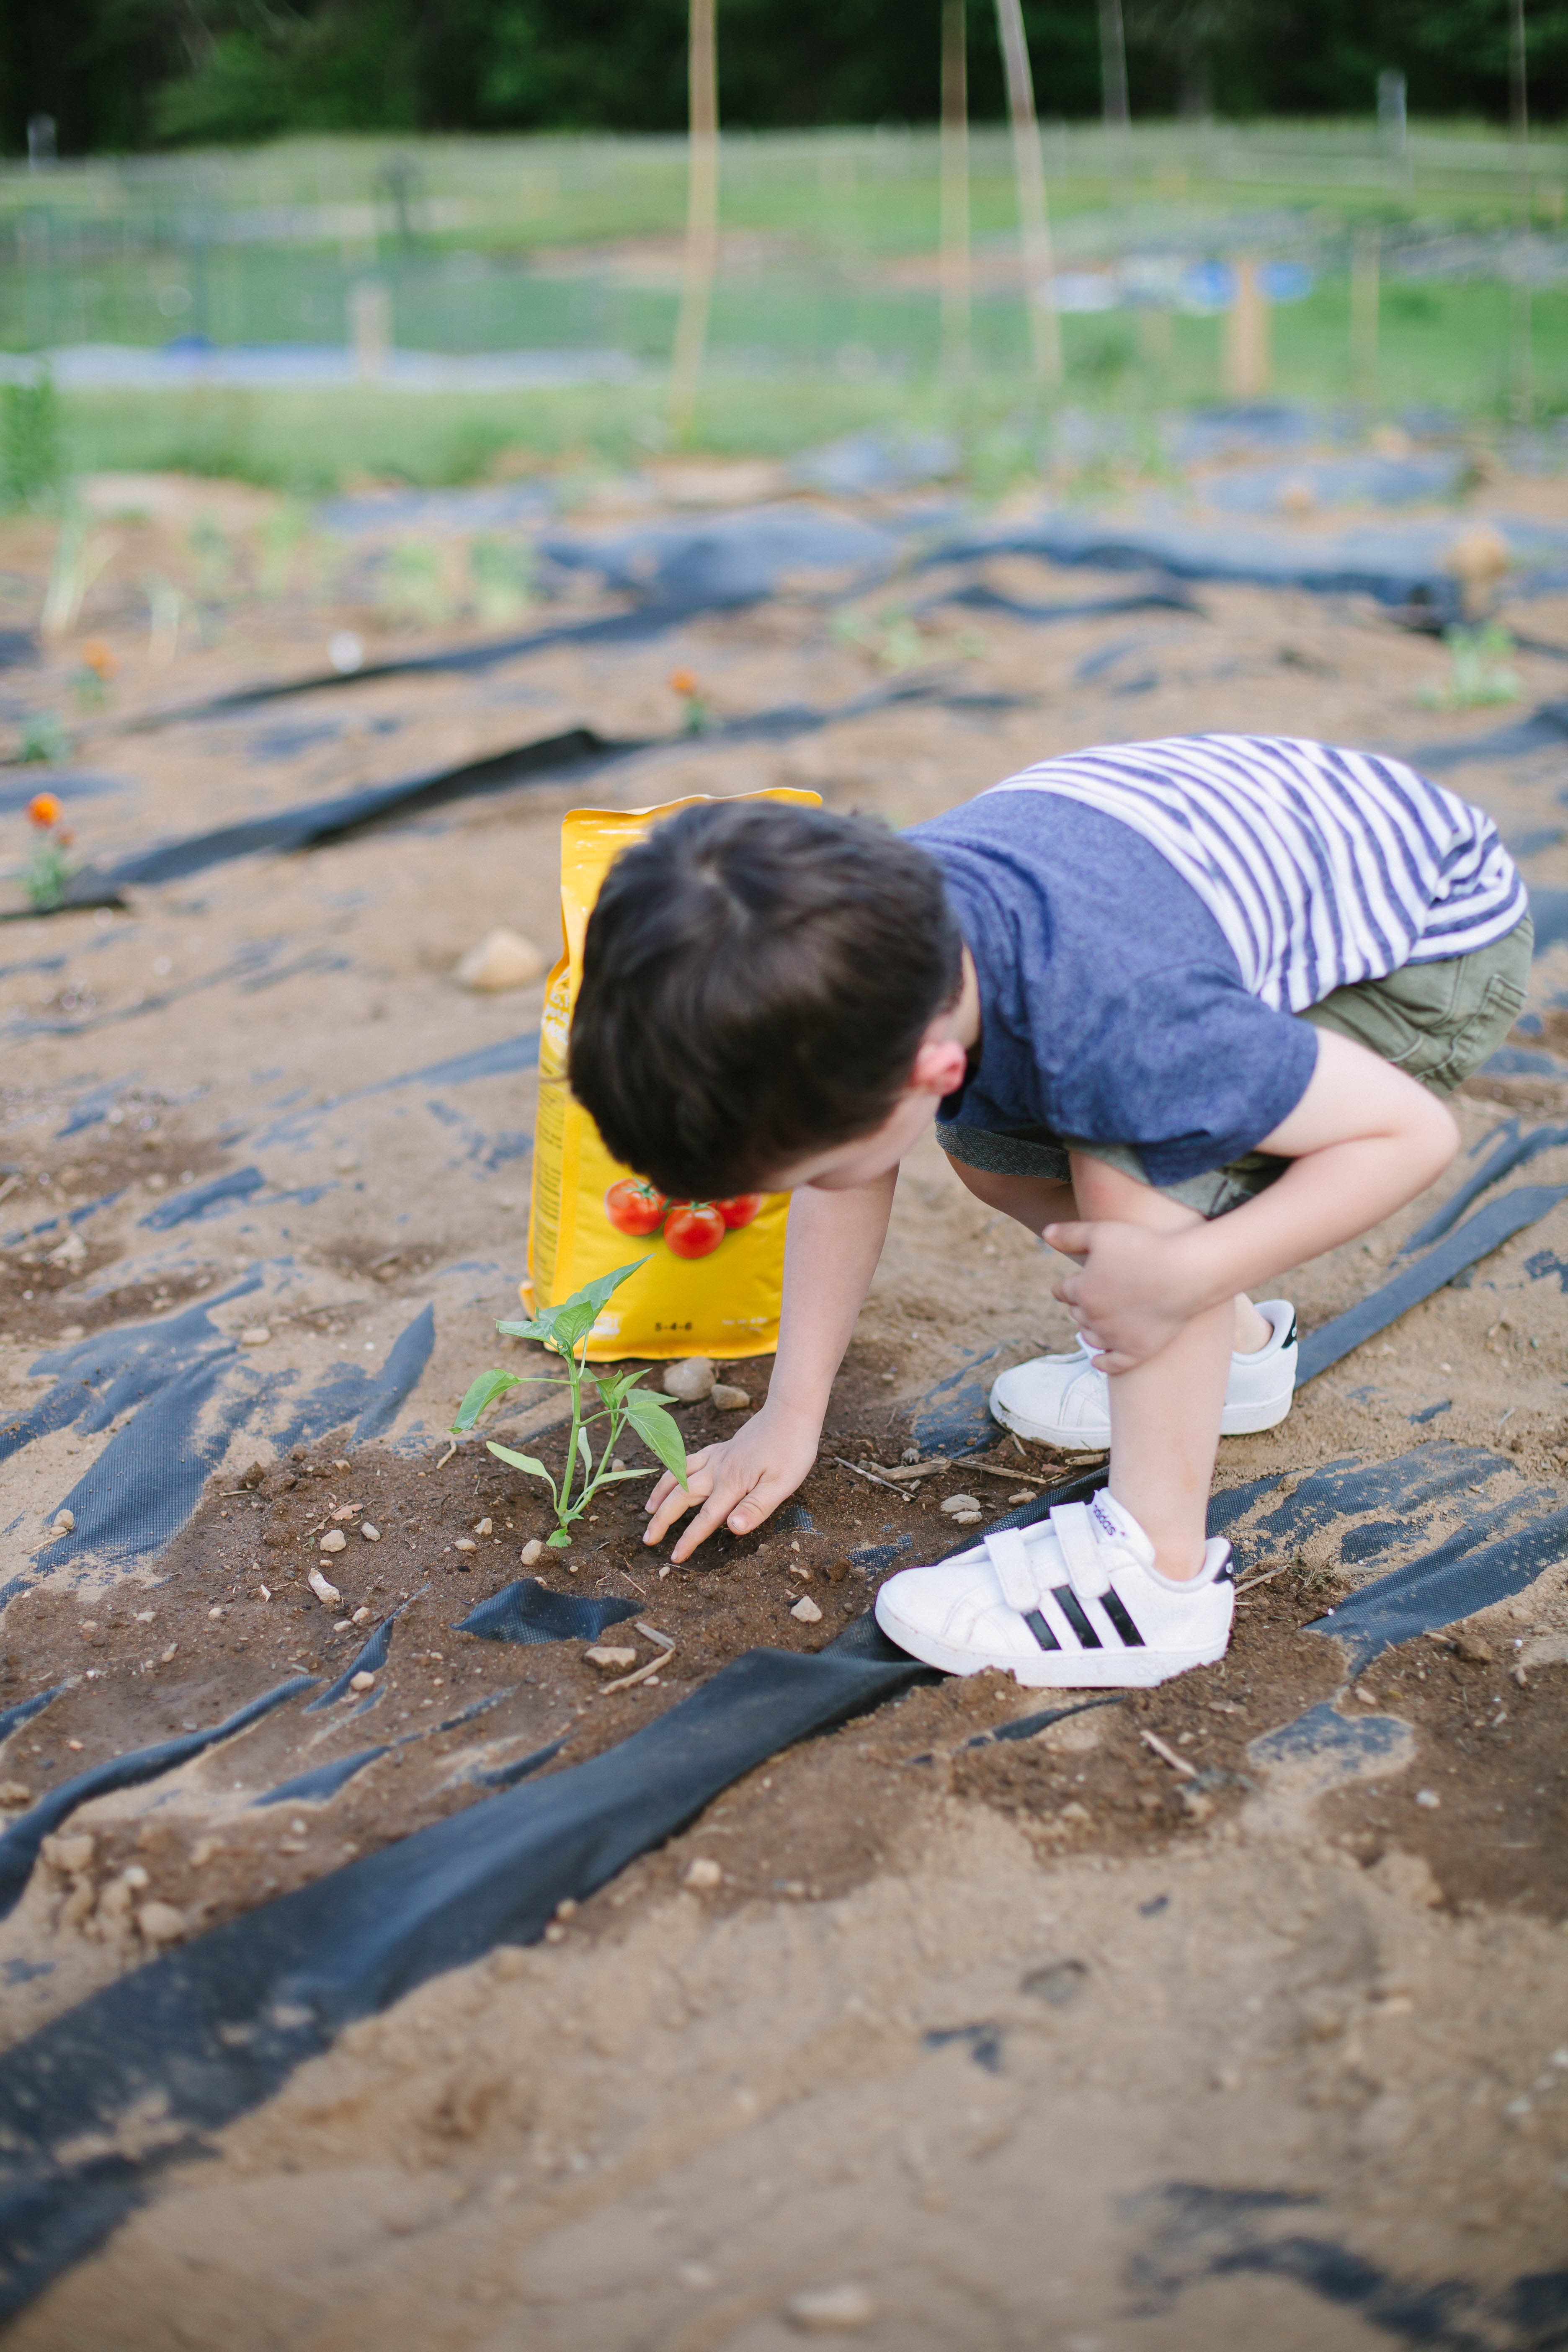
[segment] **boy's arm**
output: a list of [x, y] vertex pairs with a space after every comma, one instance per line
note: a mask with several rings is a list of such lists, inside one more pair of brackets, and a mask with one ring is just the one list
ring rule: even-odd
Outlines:
[[1100, 1369], [1120, 1373], [1154, 1355], [1194, 1314], [1365, 1231], [1417, 1194], [1450, 1162], [1459, 1144], [1452, 1115], [1426, 1088], [1375, 1055], [1333, 1032], [1321, 1031], [1315, 1073], [1297, 1107], [1258, 1148], [1295, 1162], [1265, 1193], [1221, 1218], [1165, 1234], [1114, 1221], [1052, 1224], [1043, 1238], [1084, 1264], [1057, 1286], [1055, 1296], [1076, 1307]]
[[869, 1185], [826, 1192], [803, 1186], [792, 1195], [787, 1224], [779, 1342], [766, 1402], [732, 1439], [702, 1450], [689, 1462], [687, 1491], [667, 1474], [657, 1485], [645, 1507], [651, 1516], [644, 1542], [658, 1543], [682, 1511], [700, 1506], [670, 1556], [679, 1563], [721, 1523], [736, 1535], [751, 1533], [799, 1485], [813, 1465], [832, 1384], [874, 1273], [886, 1235], [897, 1175], [896, 1169]]

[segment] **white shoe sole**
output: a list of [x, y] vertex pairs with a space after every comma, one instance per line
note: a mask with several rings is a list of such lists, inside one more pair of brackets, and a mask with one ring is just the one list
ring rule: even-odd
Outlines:
[[[1111, 1444], [1109, 1421], [1098, 1430], [1048, 1424], [1011, 1409], [993, 1397], [989, 1407], [994, 1417], [1020, 1437], [1048, 1444], [1056, 1451], [1066, 1453], [1103, 1453]], [[1294, 1401], [1294, 1386], [1282, 1399], [1245, 1405], [1226, 1406], [1222, 1412], [1220, 1434], [1224, 1436], [1254, 1433], [1274, 1427], [1287, 1418]]]
[[948, 1645], [904, 1622], [894, 1605], [885, 1605], [879, 1594], [875, 1613], [878, 1623], [894, 1643], [925, 1664], [961, 1677], [993, 1669], [1011, 1675], [1021, 1687], [1077, 1689], [1151, 1688], [1194, 1668], [1216, 1663], [1226, 1653], [1229, 1636], [1216, 1644], [1193, 1651], [1123, 1651], [1074, 1654], [1041, 1650], [1037, 1660], [983, 1654]]

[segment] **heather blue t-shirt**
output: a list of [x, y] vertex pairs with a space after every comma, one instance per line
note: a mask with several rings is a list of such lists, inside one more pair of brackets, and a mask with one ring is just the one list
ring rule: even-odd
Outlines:
[[1309, 1024], [1248, 993], [1237, 956], [1215, 918], [1166, 857], [1128, 824], [1053, 792], [998, 790], [910, 829], [907, 835], [934, 857], [977, 971], [983, 1035], [964, 1087], [940, 1106], [942, 1122], [1005, 1134], [1044, 1129], [1056, 1138], [1135, 1148], [1151, 1182], [1171, 1185], [1226, 1165], [1255, 1149], [1298, 1105], [1315, 1069], [1317, 1034]]

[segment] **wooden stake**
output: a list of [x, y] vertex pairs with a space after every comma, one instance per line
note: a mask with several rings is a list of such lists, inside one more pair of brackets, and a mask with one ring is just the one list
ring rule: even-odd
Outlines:
[[941, 88], [940, 272], [942, 359], [943, 373], [954, 378], [967, 376], [971, 363], [971, 274], [965, 0], [943, 0]]
[[1054, 270], [1043, 164], [1029, 59], [1019, 0], [996, 0], [998, 25], [1005, 66], [1012, 134], [1021, 250], [1034, 372], [1040, 382], [1059, 386], [1064, 373], [1059, 323], [1054, 299]]
[[672, 363], [669, 420], [677, 435], [683, 437], [691, 428], [703, 363], [713, 285], [717, 270], [719, 172], [715, 0], [689, 0], [689, 200], [684, 278]]
[[1243, 256], [1235, 262], [1236, 293], [1233, 306], [1226, 315], [1226, 390], [1230, 396], [1243, 399], [1256, 397], [1268, 390], [1269, 375], [1268, 306], [1259, 280], [1258, 265], [1255, 256]]
[[1351, 350], [1352, 383], [1359, 396], [1371, 401], [1376, 393], [1380, 295], [1380, 260], [1381, 233], [1377, 225], [1363, 225], [1354, 232], [1351, 266]]
[[[1532, 200], [1529, 136], [1526, 30], [1523, 0], [1510, 0], [1510, 91], [1513, 131], [1519, 152], [1521, 235], [1527, 242], [1532, 231]], [[1533, 408], [1531, 291], [1528, 277], [1521, 277], [1513, 289], [1511, 310], [1512, 405], [1517, 421], [1529, 423]], [[1528, 242], [1523, 258], [1528, 268]]]

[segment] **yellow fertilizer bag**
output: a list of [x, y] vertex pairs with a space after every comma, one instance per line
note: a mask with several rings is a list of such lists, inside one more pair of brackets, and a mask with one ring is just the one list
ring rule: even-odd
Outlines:
[[[594, 1325], [586, 1352], [591, 1360], [746, 1357], [775, 1349], [788, 1195], [745, 1194], [722, 1202], [671, 1202], [609, 1156], [588, 1114], [573, 1099], [566, 1080], [570, 1022], [580, 978], [586, 925], [605, 876], [622, 848], [693, 802], [689, 799], [649, 810], [575, 810], [563, 820], [562, 852], [563, 951], [547, 982], [542, 1014], [529, 1240], [530, 1276], [520, 1291], [530, 1315], [559, 1304], [586, 1284], [637, 1257], [649, 1261], [618, 1288]], [[810, 806], [821, 805], [816, 793], [780, 789], [751, 796]]]

